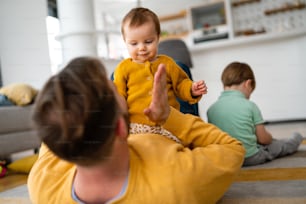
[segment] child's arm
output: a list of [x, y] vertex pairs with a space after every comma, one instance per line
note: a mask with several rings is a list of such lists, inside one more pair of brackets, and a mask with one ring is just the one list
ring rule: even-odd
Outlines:
[[207, 93], [207, 88], [206, 84], [203, 80], [199, 80], [201, 81], [193, 82], [191, 89], [191, 93], [193, 97], [197, 97], [203, 95]]
[[273, 139], [271, 134], [266, 130], [264, 124], [260, 124], [256, 125], [256, 131], [257, 143], [264, 145], [266, 145], [271, 144], [272, 140]]

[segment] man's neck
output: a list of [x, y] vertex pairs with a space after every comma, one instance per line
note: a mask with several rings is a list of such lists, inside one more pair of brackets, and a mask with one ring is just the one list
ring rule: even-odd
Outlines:
[[117, 149], [115, 144], [114, 151], [115, 153], [106, 160], [94, 166], [86, 167], [81, 166], [77, 166], [77, 170], [74, 182], [74, 186], [76, 194], [79, 199], [87, 203], [103, 203], [113, 198], [120, 193], [128, 176], [129, 172], [129, 154], [128, 147], [129, 146], [125, 145]]

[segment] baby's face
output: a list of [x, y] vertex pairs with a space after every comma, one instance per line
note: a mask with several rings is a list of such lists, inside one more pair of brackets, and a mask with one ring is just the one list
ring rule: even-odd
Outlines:
[[136, 26], [131, 27], [127, 25], [124, 26], [124, 39], [127, 46], [128, 51], [133, 61], [139, 63], [143, 63], [147, 61], [151, 61], [155, 60], [157, 54], [159, 39], [159, 37], [155, 29], [153, 22], [148, 22], [141, 25], [136, 27]]

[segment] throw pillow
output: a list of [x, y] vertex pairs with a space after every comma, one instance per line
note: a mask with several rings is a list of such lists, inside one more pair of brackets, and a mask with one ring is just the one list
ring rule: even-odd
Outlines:
[[22, 106], [30, 104], [33, 100], [37, 94], [37, 90], [35, 89], [31, 86], [27, 84], [21, 83], [15, 83], [2, 87], [0, 90], [0, 94], [6, 95], [8, 99], [17, 105]]
[[14, 172], [23, 173], [29, 173], [32, 167], [36, 161], [38, 157], [38, 154], [34, 154], [34, 155], [27, 156], [23, 158], [17, 160], [13, 162], [8, 165], [7, 166], [8, 169]]
[[13, 103], [7, 98], [8, 97], [2, 94], [0, 94], [0, 107], [3, 106], [10, 106], [15, 104]]

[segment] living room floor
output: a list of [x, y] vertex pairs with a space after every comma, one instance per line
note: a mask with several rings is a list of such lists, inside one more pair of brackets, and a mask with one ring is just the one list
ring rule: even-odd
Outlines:
[[273, 136], [274, 137], [278, 139], [287, 138], [291, 136], [293, 132], [299, 132], [305, 139], [306, 137], [306, 120], [302, 120], [304, 121], [291, 122], [275, 123], [268, 123], [266, 126], [267, 130], [271, 132]]
[[[224, 198], [220, 203], [222, 204], [241, 203], [245, 202], [250, 203], [281, 203], [279, 197], [275, 197], [267, 199], [267, 197], [262, 198], [258, 197], [250, 199], [246, 195], [253, 192], [250, 188], [254, 189], [257, 185], [265, 188], [270, 188], [271, 181], [266, 181], [262, 180], [258, 182], [249, 183], [244, 181], [234, 183], [230, 190], [227, 193]], [[22, 174], [20, 175], [11, 175], [15, 178], [8, 176], [0, 179], [0, 203], [7, 203], [8, 199], [28, 199], [26, 184], [27, 174]], [[293, 167], [298, 170], [302, 169], [302, 173], [305, 172], [306, 157], [298, 157], [302, 154], [306, 153], [306, 140], [304, 140], [301, 152], [296, 153], [290, 160], [283, 159], [276, 160], [275, 164], [272, 162], [262, 165], [255, 169], [251, 168], [246, 168], [244, 173], [241, 178], [247, 178], [251, 170], [261, 171], [262, 170], [269, 173], [273, 176], [274, 172], [269, 172], [269, 167], [271, 171], [280, 165], [286, 164], [285, 170], [291, 170], [287, 167]], [[280, 139], [289, 137], [294, 132], [300, 132], [306, 139], [306, 121], [299, 121], [301, 122], [273, 123], [269, 123], [265, 126], [272, 134], [276, 138]], [[289, 185], [275, 184], [276, 185], [287, 189], [279, 189], [278, 192], [284, 191], [289, 193], [293, 190], [303, 188], [304, 189], [306, 182], [306, 175], [301, 180], [297, 181], [288, 180], [280, 181], [272, 181], [275, 182], [284, 182]], [[285, 202], [290, 202], [298, 204], [306, 202], [306, 194], [302, 196], [295, 195], [291, 198], [284, 197], [280, 198]], [[14, 160], [28, 155], [33, 154], [32, 150], [13, 155]], [[297, 163], [303, 167], [296, 168], [297, 159], [301, 159]], [[236, 189], [241, 189], [241, 185], [244, 191], [238, 190]], [[274, 192], [270, 189], [266, 192]], [[241, 194], [236, 195], [238, 191]], [[288, 174], [287, 178], [290, 178]]]

